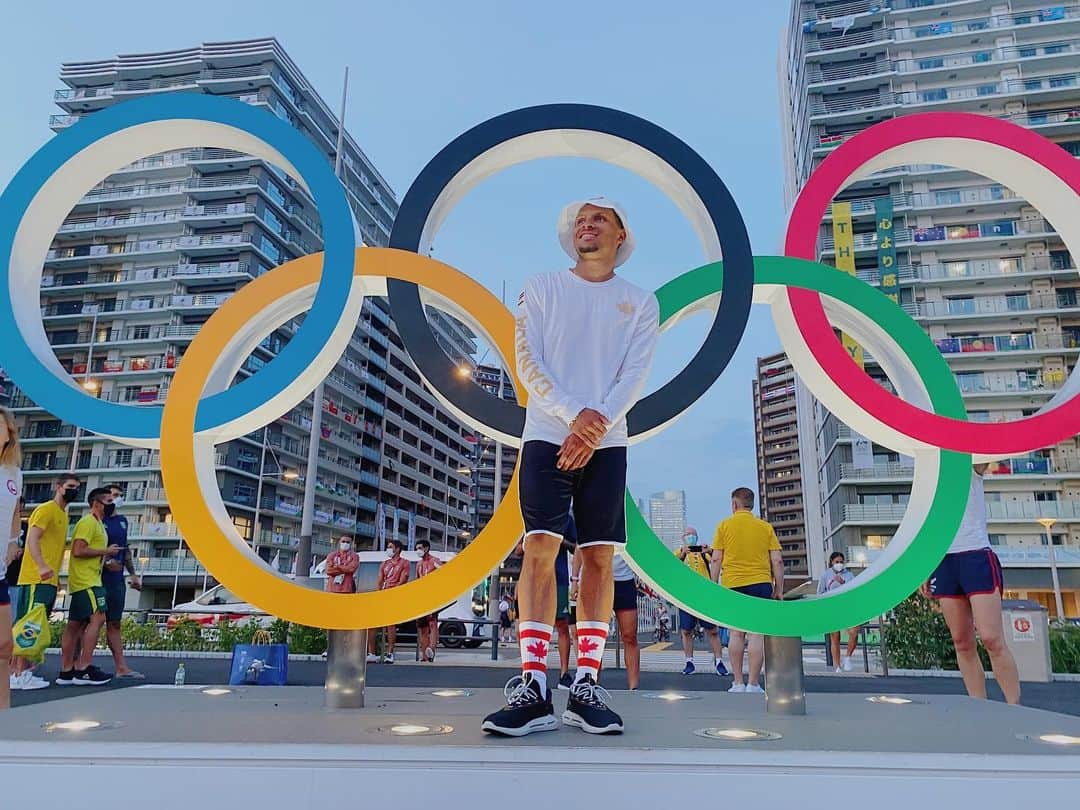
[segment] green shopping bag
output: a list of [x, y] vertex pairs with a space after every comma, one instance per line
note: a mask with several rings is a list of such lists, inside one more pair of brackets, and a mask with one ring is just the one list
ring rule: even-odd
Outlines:
[[13, 626], [14, 655], [38, 662], [43, 660], [45, 651], [51, 642], [51, 633], [44, 604], [37, 603], [22, 617]]

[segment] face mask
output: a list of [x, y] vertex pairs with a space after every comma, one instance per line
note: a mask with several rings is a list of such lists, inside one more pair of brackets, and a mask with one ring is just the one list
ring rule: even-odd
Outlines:
[[123, 505], [124, 499], [120, 496], [116, 496], [113, 501], [113, 505], [117, 508]]
[[698, 537], [695, 535], [689, 535], [685, 538], [688, 545], [698, 545]]
[[420, 547], [419, 549], [419, 553], [421, 557], [426, 557], [428, 553], [428, 551], [425, 547]]
[[104, 517], [110, 517], [114, 514], [116, 510], [116, 506], [115, 502], [111, 503], [104, 504]]
[[62, 497], [65, 503], [69, 504], [76, 500], [78, 493], [78, 489], [63, 489], [62, 492]]
[[837, 562], [832, 565], [832, 568], [835, 572], [840, 573], [845, 569], [845, 564], [841, 562]]
[[340, 550], [348, 552], [351, 548], [351, 543], [343, 542], [339, 544]]

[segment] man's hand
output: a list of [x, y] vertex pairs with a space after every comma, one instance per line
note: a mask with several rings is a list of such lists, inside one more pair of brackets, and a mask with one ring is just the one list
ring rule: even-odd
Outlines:
[[571, 423], [571, 429], [575, 435], [591, 447], [595, 448], [603, 438], [610, 426], [609, 422], [600, 412], [590, 408], [584, 408]]
[[122, 551], [122, 547], [118, 545], [113, 544], [108, 546], [105, 550], [103, 555], [107, 558], [111, 558], [116, 556]]
[[932, 598], [929, 586], [929, 582], [927, 581], [921, 584], [919, 588], [919, 592], [924, 598], [928, 599]]
[[55, 577], [55, 572], [48, 564], [38, 565], [39, 576], [42, 583], [46, 583], [47, 582]]
[[131, 588], [137, 591], [142, 591], [142, 581], [140, 575], [133, 575], [129, 578], [128, 583]]
[[7, 547], [5, 555], [5, 567], [9, 566], [22, 555], [22, 551], [16, 540], [11, 540]]
[[564, 471], [571, 471], [583, 468], [588, 462], [595, 450], [575, 433], [571, 433], [564, 442], [557, 455], [557, 469]]
[[782, 586], [774, 586], [773, 591], [773, 599], [780, 601], [782, 601], [784, 595]]

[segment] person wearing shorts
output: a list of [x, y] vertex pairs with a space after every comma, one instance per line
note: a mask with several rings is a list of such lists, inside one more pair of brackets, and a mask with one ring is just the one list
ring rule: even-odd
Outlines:
[[22, 478], [21, 470], [22, 456], [17, 430], [12, 413], [5, 408], [0, 408], [0, 532], [8, 532], [7, 541], [0, 533], [0, 711], [10, 708], [10, 691], [11, 687], [22, 688], [14, 683], [9, 668], [9, 663], [14, 650], [14, 642], [12, 631], [11, 601], [8, 586], [9, 566], [12, 573], [16, 571], [15, 563], [19, 556]]
[[[416, 625], [418, 633], [418, 644], [422, 652], [422, 660], [426, 662], [435, 662], [435, 650], [438, 645], [438, 611], [431, 613], [416, 619]], [[416, 542], [416, 548], [419, 558], [416, 564], [416, 578], [419, 579], [430, 574], [440, 567], [441, 563], [431, 552], [430, 542], [425, 539], [421, 539]]]
[[[686, 677], [697, 671], [693, 661], [694, 639], [693, 635], [696, 626], [701, 626], [711, 647], [714, 657], [714, 670], [718, 676], [725, 676], [729, 674], [722, 660], [723, 644], [716, 625], [679, 608], [678, 614], [680, 635], [685, 658], [685, 663], [682, 673]], [[688, 527], [683, 533], [683, 545], [675, 550], [675, 554], [688, 567], [700, 575], [709, 578], [710, 553], [699, 544], [698, 533], [693, 527]]]
[[562, 722], [590, 733], [621, 733], [624, 724], [596, 683], [613, 606], [613, 555], [626, 539], [624, 500], [627, 464], [626, 414], [644, 390], [658, 335], [659, 308], [655, 295], [615, 275], [615, 269], [629, 257], [635, 244], [625, 212], [610, 200], [596, 198], [566, 205], [558, 223], [559, 242], [576, 263], [572, 269], [530, 277], [520, 297], [515, 324], [515, 364], [528, 398], [519, 464], [520, 499], [525, 525], [524, 556], [518, 594], [520, 603], [519, 628], [522, 674], [506, 685], [507, 705], [483, 719], [482, 730], [514, 737], [558, 727], [547, 683], [547, 654], [553, 631], [557, 595], [554, 565], [572, 511], [577, 530], [582, 569], [576, 622], [577, 668]]
[[985, 674], [977, 649], [977, 638], [987, 651], [995, 678], [1008, 704], [1018, 704], [1020, 699], [1020, 681], [1016, 663], [1005, 642], [1002, 617], [1002, 571], [1000, 562], [991, 547], [988, 537], [983, 477], [988, 464], [976, 464], [973, 468], [968, 500], [959, 530], [946, 555], [920, 590], [924, 596], [938, 601], [950, 632], [968, 696], [983, 699], [987, 698]]
[[[780, 546], [773, 527], [767, 522], [753, 515], [755, 497], [753, 491], [745, 487], [734, 489], [731, 495], [732, 515], [717, 526], [713, 543], [712, 578], [723, 586], [752, 597], [766, 599], [783, 599], [784, 572]], [[747, 633], [732, 628], [729, 643], [729, 652], [733, 682], [728, 692], [743, 693], [760, 693], [764, 691], [759, 684], [764, 658], [764, 640], [760, 634], [750, 634], [749, 669], [745, 685], [743, 681], [743, 657], [747, 642]]]
[[622, 553], [617, 553], [613, 562], [614, 599], [613, 608], [620, 637], [624, 649], [629, 691], [638, 690], [640, 682], [640, 648], [638, 642], [638, 589], [636, 577]]
[[[377, 578], [376, 591], [402, 586], [409, 581], [410, 563], [402, 556], [403, 544], [395, 538], [387, 542], [388, 558], [380, 564]], [[389, 664], [394, 664], [394, 650], [396, 645], [397, 625], [390, 625], [384, 628], [386, 647], [382, 661]], [[368, 645], [367, 662], [372, 663], [380, 661], [376, 654], [376, 641], [377, 633], [373, 627], [368, 636]]]
[[[21, 619], [36, 604], [44, 605], [47, 616], [52, 614], [55, 605], [59, 581], [58, 575], [66, 546], [68, 530], [67, 506], [78, 497], [80, 482], [76, 476], [65, 472], [54, 479], [54, 497], [35, 508], [30, 517], [26, 534], [26, 547], [18, 581], [20, 592], [16, 615]], [[47, 686], [48, 682], [33, 675], [30, 661], [23, 657], [16, 657], [13, 687], [23, 689], [40, 689], [42, 681]]]
[[112, 674], [104, 672], [92, 663], [92, 656], [106, 618], [106, 595], [101, 576], [102, 566], [105, 560], [115, 558], [120, 552], [120, 546], [109, 544], [103, 521], [108, 506], [112, 505], [113, 497], [110, 488], [95, 488], [88, 494], [87, 501], [91, 511], [79, 519], [72, 532], [72, 545], [68, 571], [68, 585], [70, 596], [68, 619], [61, 641], [61, 670], [54, 682], [59, 686], [102, 686], [112, 681]]
[[[142, 588], [141, 578], [136, 574], [132, 555], [128, 546], [128, 524], [127, 517], [116, 512], [123, 503], [123, 489], [114, 483], [108, 487], [113, 497], [112, 502], [106, 505], [103, 522], [109, 544], [120, 548], [120, 552], [115, 556], [104, 560], [101, 573], [102, 584], [105, 590], [106, 606], [106, 640], [113, 657], [115, 676], [120, 679], [145, 680], [145, 676], [128, 665], [124, 654], [122, 632], [122, 621], [127, 595], [128, 585], [140, 592]], [[129, 577], [125, 578], [125, 569]]]

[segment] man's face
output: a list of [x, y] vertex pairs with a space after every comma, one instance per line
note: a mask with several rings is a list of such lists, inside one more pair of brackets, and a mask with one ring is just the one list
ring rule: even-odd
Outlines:
[[392, 544], [389, 546], [389, 550], [391, 558], [397, 558], [401, 552], [401, 548], [396, 544]]
[[94, 508], [95, 513], [102, 513], [105, 511], [105, 507], [113, 502], [113, 496], [111, 492], [106, 492], [95, 499]]
[[57, 492], [63, 496], [65, 492], [69, 493], [65, 498], [66, 501], [74, 498], [80, 486], [79, 480], [72, 478], [74, 479], [68, 479], [57, 486]]
[[617, 216], [613, 210], [586, 204], [579, 212], [575, 221], [573, 234], [575, 248], [580, 255], [589, 255], [598, 258], [609, 258], [613, 260], [619, 246], [626, 238], [625, 230], [618, 224]]

